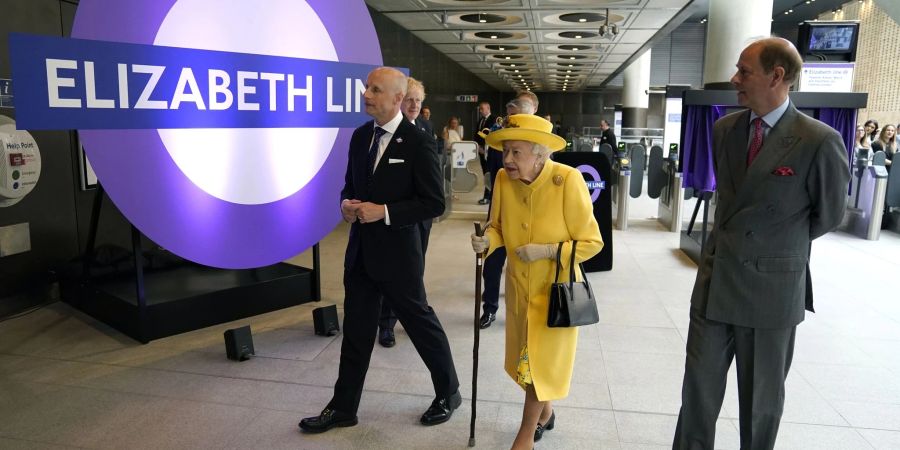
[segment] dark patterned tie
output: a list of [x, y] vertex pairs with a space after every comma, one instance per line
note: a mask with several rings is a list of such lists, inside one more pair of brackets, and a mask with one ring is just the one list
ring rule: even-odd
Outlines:
[[368, 153], [367, 166], [367, 175], [370, 179], [374, 172], [376, 159], [377, 157], [380, 139], [387, 131], [380, 127], [375, 127], [375, 131], [374, 138]]
[[750, 144], [747, 159], [747, 166], [749, 167], [758, 155], [763, 143], [764, 131], [762, 118], [758, 117], [751, 121], [753, 128], [753, 135]]

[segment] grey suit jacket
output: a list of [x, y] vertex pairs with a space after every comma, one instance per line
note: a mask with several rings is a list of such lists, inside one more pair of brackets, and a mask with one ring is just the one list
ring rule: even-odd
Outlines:
[[784, 328], [793, 326], [803, 321], [805, 308], [812, 311], [812, 293], [808, 267], [811, 241], [837, 227], [843, 218], [850, 174], [846, 150], [840, 135], [830, 127], [801, 113], [791, 104], [780, 120], [770, 131], [757, 158], [750, 167], [746, 167], [749, 133], [749, 110], [727, 115], [716, 122], [713, 131], [713, 150], [718, 196], [714, 227], [702, 257], [692, 297], [692, 306], [701, 310], [708, 319], [751, 328]]

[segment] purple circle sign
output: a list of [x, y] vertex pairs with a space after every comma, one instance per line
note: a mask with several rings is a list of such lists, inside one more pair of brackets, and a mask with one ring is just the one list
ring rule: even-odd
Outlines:
[[[244, 130], [229, 130], [249, 142], [262, 134], [262, 138], [224, 164], [213, 154], [191, 159], [189, 142], [198, 142], [199, 133], [183, 138], [158, 129], [80, 130], [79, 135], [92, 164], [105, 190], [122, 213], [149, 238], [176, 254], [205, 265], [224, 268], [252, 268], [277, 263], [304, 251], [327, 235], [340, 219], [338, 201], [345, 171], [351, 128], [311, 130], [325, 136], [303, 150], [318, 152], [315, 156], [271, 162], [272, 155], [266, 152], [271, 140], [264, 135], [268, 128], [254, 128], [255, 135], [246, 135]], [[382, 65], [381, 53], [374, 27], [364, 2], [335, 2], [331, 0], [268, 0], [232, 2], [233, 7], [211, 0], [81, 0], [72, 33], [73, 38], [135, 44], [189, 47], [195, 38], [203, 49], [253, 53], [253, 48], [239, 47], [251, 41], [275, 53], [297, 42], [286, 36], [280, 30], [301, 29], [341, 63]], [[191, 13], [202, 9], [220, 11], [218, 21]], [[210, 37], [238, 42], [235, 49], [228, 42], [211, 49]], [[240, 29], [222, 24], [222, 20], [245, 24]], [[215, 178], [222, 167], [230, 171], [225, 179]], [[232, 185], [251, 190], [251, 194], [235, 193]], [[319, 59], [307, 44], [306, 58]], [[259, 168], [281, 168], [277, 176]], [[168, 148], [177, 141], [189, 151]], [[290, 178], [293, 163], [300, 182]], [[313, 23], [312, 28], [298, 23]]]

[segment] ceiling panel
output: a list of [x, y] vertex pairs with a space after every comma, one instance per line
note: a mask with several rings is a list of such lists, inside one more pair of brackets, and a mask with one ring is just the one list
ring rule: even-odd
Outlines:
[[[582, 88], [589, 83], [605, 82], [609, 75], [623, 70], [622, 65], [636, 57], [635, 53], [652, 44], [651, 40], [658, 37], [661, 27], [674, 28], [689, 15], [682, 11], [685, 7], [705, 0], [366, 0], [366, 3], [493, 86], [509, 89], [519, 85], [518, 76], [508, 64], [515, 64], [521, 69], [528, 68], [531, 81], [527, 86], [540, 90], [556, 90], [562, 79], [558, 71], [571, 68], [569, 90]], [[600, 34], [602, 28], [614, 27], [618, 33]]]

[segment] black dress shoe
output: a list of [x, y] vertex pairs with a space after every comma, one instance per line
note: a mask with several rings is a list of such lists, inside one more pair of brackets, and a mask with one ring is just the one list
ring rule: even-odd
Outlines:
[[449, 420], [452, 415], [453, 411], [461, 405], [462, 401], [461, 395], [457, 391], [448, 398], [435, 399], [429, 408], [421, 417], [420, 422], [424, 425], [435, 425], [443, 423]]
[[490, 203], [491, 201], [492, 200], [485, 198], [481, 198], [483, 199], [479, 199], [477, 203], [480, 205], [486, 205]]
[[534, 436], [534, 440], [535, 442], [539, 441], [542, 437], [544, 431], [548, 431], [553, 429], [555, 425], [555, 410], [551, 412], [551, 416], [548, 420], [546, 424], [543, 425], [539, 423], [537, 425]]
[[358, 421], [357, 416], [344, 413], [328, 408], [326, 408], [317, 416], [305, 418], [300, 421], [299, 426], [303, 431], [310, 433], [321, 433], [329, 430], [334, 427], [348, 427], [357, 425]]
[[484, 312], [480, 319], [480, 328], [485, 329], [491, 326], [491, 325], [496, 319], [496, 314], [494, 313]]
[[388, 348], [395, 346], [395, 337], [393, 329], [381, 329], [379, 337], [379, 342], [381, 346]]

